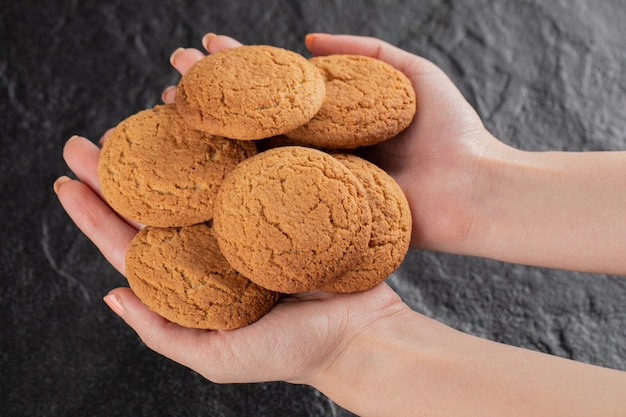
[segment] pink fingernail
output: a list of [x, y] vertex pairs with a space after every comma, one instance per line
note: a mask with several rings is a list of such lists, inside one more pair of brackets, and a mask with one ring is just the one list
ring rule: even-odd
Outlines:
[[208, 51], [212, 40], [219, 36], [214, 33], [207, 33], [202, 39], [202, 44], [204, 48]]
[[176, 86], [168, 86], [163, 92], [161, 98], [164, 103], [174, 103], [175, 99], [176, 90]]
[[177, 48], [171, 55], [169, 60], [172, 66], [176, 66], [175, 64], [176, 58], [181, 52], [185, 50], [185, 48], [179, 47], [181, 48]]
[[71, 180], [69, 177], [65, 176], [60, 176], [53, 184], [53, 190], [57, 195], [61, 186], [61, 185]]
[[110, 309], [114, 311], [118, 316], [122, 316], [126, 312], [125, 311], [118, 295], [110, 293], [103, 298], [104, 302], [108, 305]]
[[114, 127], [112, 128], [107, 129], [100, 139], [98, 143], [102, 146], [113, 132], [115, 129]]

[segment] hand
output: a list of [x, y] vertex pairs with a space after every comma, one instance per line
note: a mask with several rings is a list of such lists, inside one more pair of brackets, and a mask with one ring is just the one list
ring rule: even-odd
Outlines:
[[[314, 293], [286, 297], [268, 314], [256, 323], [234, 332], [208, 332], [183, 328], [168, 322], [149, 310], [126, 288], [117, 288], [104, 299], [139, 335], [150, 348], [197, 371], [211, 380], [221, 382], [248, 382], [266, 380], [304, 380], [333, 360], [339, 346], [351, 337], [350, 333], [367, 321], [372, 328], [386, 316], [408, 308], [385, 283], [370, 291], [349, 296]], [[317, 35], [306, 42], [315, 54], [348, 53], [364, 54], [384, 59], [407, 73], [418, 90], [418, 117], [408, 130], [399, 137], [379, 146], [377, 162], [388, 169], [402, 183], [410, 182], [409, 177], [419, 168], [416, 180], [427, 186], [428, 181], [417, 179], [426, 176], [434, 159], [452, 160], [448, 153], [458, 154], [457, 142], [476, 140], [482, 126], [473, 112], [447, 78], [434, 66], [426, 61], [374, 39], [343, 36], [329, 37]], [[77, 225], [96, 245], [113, 266], [124, 275], [124, 257], [130, 242], [141, 226], [122, 218], [107, 205], [102, 196], [97, 176], [98, 147], [84, 138], [74, 137], [65, 145], [64, 158], [79, 180], [59, 179], [54, 187], [63, 206]], [[175, 50], [170, 62], [182, 75], [205, 54], [193, 48]], [[225, 36], [206, 35], [203, 40], [206, 50], [210, 53], [241, 45], [236, 40]], [[168, 87], [162, 94], [163, 101], [170, 104], [175, 99], [175, 87]], [[432, 97], [441, 104], [425, 106]], [[444, 112], [456, 106], [453, 118]], [[108, 131], [100, 142], [107, 139]], [[404, 186], [408, 192], [413, 187]]]
[[[463, 246], [474, 225], [474, 213], [483, 208], [476, 204], [477, 184], [484, 183], [476, 179], [476, 175], [484, 173], [485, 169], [478, 166], [484, 162], [481, 158], [487, 149], [504, 146], [486, 131], [478, 115], [443, 71], [429, 61], [374, 38], [343, 35], [311, 34], [306, 39], [307, 46], [314, 55], [324, 55], [340, 53], [363, 55], [381, 59], [403, 72], [411, 81], [416, 91], [417, 103], [416, 117], [410, 126], [397, 137], [366, 149], [363, 155], [390, 173], [400, 185], [408, 198], [413, 215], [412, 247], [442, 250], [453, 252], [464, 252]], [[204, 55], [201, 51], [192, 48], [176, 50], [171, 59], [172, 64], [183, 74]], [[227, 48], [241, 46], [239, 42], [229, 37], [210, 34], [203, 39], [204, 47], [211, 53]], [[170, 103], [175, 101], [175, 87], [170, 87], [163, 93], [163, 101]]]
[[392, 175], [404, 191], [410, 204], [413, 217], [412, 247], [463, 253], [463, 246], [474, 225], [474, 212], [480, 208], [475, 205], [476, 179], [480, 158], [488, 148], [501, 144], [486, 131], [479, 117], [452, 82], [442, 70], [429, 61], [377, 39], [343, 35], [335, 36], [312, 34], [307, 39], [307, 46], [314, 55], [324, 55], [340, 53], [364, 55], [383, 60], [404, 73], [411, 81], [416, 93], [417, 108], [415, 117], [410, 126], [397, 137], [366, 149], [364, 155]]
[[[385, 283], [370, 291], [348, 295], [334, 295], [318, 292], [285, 297], [265, 316], [255, 323], [235, 331], [207, 331], [184, 328], [162, 318], [150, 310], [127, 288], [117, 288], [104, 298], [107, 304], [135, 330], [148, 347], [198, 372], [210, 380], [217, 382], [252, 382], [276, 380], [304, 382], [336, 359], [341, 347], [360, 326], [375, 327], [386, 318], [408, 308]], [[64, 149], [64, 158], [78, 180], [63, 177], [55, 182], [55, 189], [62, 205], [77, 225], [94, 243], [111, 264], [121, 273], [125, 272], [125, 254], [132, 239], [142, 226], [122, 218], [107, 205], [102, 196], [97, 175], [98, 147], [85, 138], [75, 137], [68, 141]], [[174, 53], [176, 68], [183, 72], [189, 67], [190, 57], [197, 59], [201, 53], [196, 50]], [[214, 52], [235, 43], [231, 38], [217, 37], [210, 50]], [[164, 91], [165, 102], [170, 100], [167, 95], [172, 89]]]
[[626, 205], [626, 194], [614, 191], [623, 188], [623, 180], [626, 176], [626, 152], [525, 152], [508, 146], [491, 135], [485, 128], [476, 113], [447, 76], [431, 62], [376, 39], [351, 36], [309, 35], [307, 45], [314, 55], [345, 53], [367, 55], [383, 60], [400, 70], [412, 81], [417, 96], [417, 112], [412, 124], [397, 137], [367, 149], [365, 155], [395, 177], [407, 196], [413, 216], [412, 247], [466, 255], [486, 257], [508, 262], [597, 273], [626, 274], [625, 240], [626, 228], [623, 215]]

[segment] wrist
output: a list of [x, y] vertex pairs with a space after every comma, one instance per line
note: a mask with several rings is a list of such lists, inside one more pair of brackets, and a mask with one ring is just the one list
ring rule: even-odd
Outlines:
[[491, 258], [506, 262], [595, 273], [623, 274], [626, 269], [623, 238], [626, 233], [626, 224], [623, 219], [626, 196], [615, 191], [624, 186], [624, 152], [528, 152], [509, 147], [495, 140], [494, 145], [484, 155], [477, 159], [473, 190], [468, 205], [472, 222], [462, 246], [455, 253]]
[[379, 321], [353, 336], [339, 353], [305, 383], [318, 389], [339, 405], [361, 416], [411, 416], [450, 415], [470, 417], [488, 415], [527, 416], [621, 416], [626, 411], [623, 401], [626, 390], [626, 375], [622, 372], [580, 363], [550, 355], [510, 346], [465, 334], [412, 311], [408, 309]]
[[[480, 152], [476, 152], [472, 157], [471, 168], [467, 174], [468, 178], [467, 191], [463, 194], [464, 198], [463, 205], [466, 211], [466, 232], [458, 239], [449, 243], [454, 249], [453, 253], [472, 256], [493, 257], [493, 249], [491, 245], [497, 245], [501, 244], [491, 238], [500, 236], [493, 232], [500, 224], [502, 213], [508, 211], [511, 207], [505, 207], [501, 204], [504, 200], [509, 204], [516, 204], [517, 199], [509, 199], [503, 195], [510, 195], [513, 185], [510, 181], [515, 182], [524, 176], [523, 170], [531, 164], [527, 159], [528, 153], [508, 146], [485, 131], [485, 145]], [[500, 235], [507, 240], [511, 239], [512, 235]]]
[[432, 380], [423, 376], [424, 359], [437, 350], [439, 344], [432, 342], [439, 339], [438, 334], [446, 335], [453, 330], [410, 310], [407, 306], [395, 313], [353, 329], [340, 350], [304, 383], [312, 386], [322, 392], [339, 405], [359, 415], [366, 416], [414, 416], [417, 404], [421, 399], [419, 393], [427, 393], [426, 387]]
[[[436, 163], [425, 167], [423, 163], [414, 163], [414, 170], [407, 171], [406, 177], [398, 179], [407, 195], [413, 214], [413, 225], [412, 247], [417, 248], [466, 255], [477, 255], [476, 251], [485, 235], [490, 231], [494, 220], [493, 201], [500, 191], [500, 179], [504, 172], [509, 169], [510, 161], [519, 159], [518, 151], [502, 143], [483, 128], [477, 131], [461, 145], [448, 148], [438, 156]], [[426, 179], [418, 184], [411, 181], [418, 176]]]

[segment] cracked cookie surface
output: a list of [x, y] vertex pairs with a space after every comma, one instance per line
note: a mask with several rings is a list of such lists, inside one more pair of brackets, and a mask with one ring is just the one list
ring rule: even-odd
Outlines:
[[179, 111], [188, 123], [197, 129], [216, 135], [243, 140], [262, 139], [287, 132], [305, 123], [320, 109], [325, 93], [325, 85], [321, 73], [306, 58], [294, 52], [267, 45], [249, 45], [230, 49], [209, 55], [199, 61], [182, 76], [178, 86], [175, 99]]
[[168, 320], [186, 327], [219, 330], [239, 328], [256, 321], [271, 309], [278, 299], [278, 294], [258, 286], [244, 277], [231, 267], [221, 254], [211, 227], [207, 222], [191, 226], [176, 228], [146, 227], [135, 236], [126, 254], [126, 275], [131, 288], [135, 293], [149, 308]]
[[320, 148], [333, 149], [350, 149], [375, 144], [395, 136], [410, 124], [416, 111], [416, 96], [410, 80], [401, 72], [385, 62], [370, 57], [338, 54], [311, 58], [310, 62], [317, 66], [324, 75], [326, 88], [325, 99], [318, 113], [306, 124], [285, 134], [291, 138]]
[[350, 169], [362, 183], [366, 192], [372, 213], [372, 231], [367, 250], [363, 254], [362, 258], [355, 268], [349, 270], [336, 280], [319, 287], [323, 291], [338, 293], [349, 293], [366, 290], [374, 287], [383, 281], [400, 266], [409, 248], [412, 226], [412, 218], [408, 202], [402, 190], [393, 178], [376, 165], [355, 155], [343, 154], [332, 155]]
[[240, 162], [256, 153], [256, 145], [248, 141], [238, 141], [210, 135], [193, 129], [185, 124], [173, 105], [163, 105], [136, 113], [120, 123], [104, 144], [99, 159], [99, 177], [104, 197], [114, 210], [125, 217], [143, 224], [162, 227], [184, 226], [206, 221], [212, 218], [214, 200], [224, 176]]
[[329, 154], [311, 148], [288, 146], [268, 150], [242, 162], [225, 178], [216, 200], [214, 222], [215, 234], [223, 254], [233, 267], [258, 285], [284, 293], [297, 293], [316, 289], [323, 283], [334, 280], [356, 264], [370, 239], [372, 223], [371, 212], [363, 186], [352, 172]]

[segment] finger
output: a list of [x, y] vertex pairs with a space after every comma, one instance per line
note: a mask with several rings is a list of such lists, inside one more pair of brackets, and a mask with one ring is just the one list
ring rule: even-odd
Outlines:
[[72, 136], [66, 143], [63, 149], [63, 157], [71, 171], [85, 184], [90, 188], [102, 199], [101, 187], [99, 183], [98, 174], [98, 161], [100, 149], [93, 143], [84, 137], [76, 136]]
[[446, 74], [432, 62], [428, 60], [401, 49], [377, 38], [348, 35], [335, 35], [319, 34], [309, 34], [305, 39], [308, 48], [315, 56], [341, 53], [346, 54], [354, 54], [368, 56], [384, 61], [401, 71], [410, 79], [417, 95], [417, 118], [425, 121], [442, 118], [438, 113], [443, 109], [449, 109], [456, 103], [466, 102], [462, 94]]
[[164, 103], [169, 104], [175, 103], [176, 86], [167, 86], [162, 93], [161, 98]]
[[228, 49], [238, 47], [243, 45], [240, 42], [228, 36], [222, 35], [217, 35], [213, 33], [208, 33], [202, 38], [202, 43], [207, 52], [212, 53], [216, 53]]
[[[150, 349], [180, 364], [196, 371], [214, 382], [246, 382], [249, 375], [240, 368], [241, 364], [234, 356], [227, 340], [226, 334], [232, 335], [232, 332], [223, 332], [186, 328], [171, 322], [165, 319], [149, 309], [129, 288], [115, 288], [104, 299], [108, 306], [127, 323]], [[247, 329], [238, 329], [237, 332], [244, 331]]]
[[[101, 200], [106, 201], [102, 193], [98, 173], [98, 161], [100, 150], [97, 146], [87, 139], [79, 136], [73, 136], [66, 144], [63, 151], [64, 158], [69, 167], [79, 179], [83, 183], [93, 190]], [[137, 230], [141, 229], [145, 226], [137, 222], [117, 215], [132, 227]], [[100, 140], [104, 143], [110, 137], [114, 130], [113, 128], [107, 131]]]
[[179, 48], [174, 51], [170, 57], [170, 62], [173, 67], [183, 76], [196, 62], [205, 57], [205, 55], [200, 50], [193, 48]]
[[[205, 57], [205, 54], [194, 48], [179, 48], [174, 51], [170, 57], [170, 62], [172, 66], [178, 70], [181, 75], [185, 74], [196, 62]], [[242, 44], [231, 37], [209, 33], [203, 37], [202, 42], [208, 53], [215, 53], [235, 47], [241, 46]]]
[[117, 288], [110, 291], [104, 299], [108, 306], [125, 321], [128, 325], [134, 329], [147, 346], [159, 353], [180, 363], [185, 361], [185, 356], [181, 353], [188, 348], [186, 341], [189, 337], [196, 338], [194, 334], [201, 331], [182, 327], [167, 320], [148, 308], [134, 293], [130, 288]]
[[100, 146], [102, 146], [107, 139], [108, 139], [115, 129], [114, 126], [113, 128], [109, 128], [102, 136], [99, 141]]
[[350, 35], [335, 35], [319, 33], [306, 35], [305, 42], [312, 55], [319, 56], [334, 54], [351, 54], [369, 56], [386, 62], [404, 73], [411, 78], [416, 72], [425, 67], [435, 67], [429, 61], [399, 48], [386, 42], [376, 38]]
[[[200, 51], [193, 48], [179, 48], [172, 53], [170, 59], [170, 63], [178, 70], [181, 75], [185, 74], [196, 62], [206, 56]], [[202, 42], [208, 53], [215, 53], [235, 47], [243, 45], [236, 40], [228, 36], [221, 35], [217, 35], [213, 33], [208, 33], [203, 37]], [[169, 86], [162, 93], [161, 98], [164, 103], [170, 104], [175, 102], [176, 86]]]
[[96, 246], [107, 260], [121, 273], [125, 275], [125, 255], [132, 239], [138, 231], [122, 219], [88, 186], [79, 181], [72, 180], [66, 177], [62, 177], [55, 182], [54, 187], [62, 206], [78, 227]]

